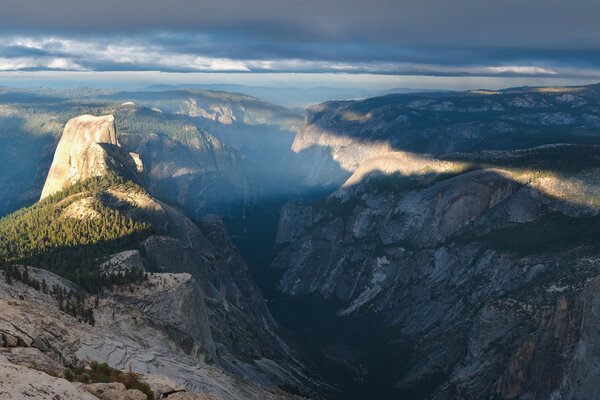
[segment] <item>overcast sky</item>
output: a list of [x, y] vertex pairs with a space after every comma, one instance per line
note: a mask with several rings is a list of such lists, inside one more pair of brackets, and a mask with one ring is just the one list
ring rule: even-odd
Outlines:
[[[548, 79], [559, 82], [600, 81], [600, 0], [234, 0], [2, 0], [0, 7], [0, 71], [120, 71], [286, 73], [331, 73], [372, 74], [388, 76], [471, 77], [503, 78], [503, 82]], [[11, 74], [0, 73], [0, 83], [6, 77]]]

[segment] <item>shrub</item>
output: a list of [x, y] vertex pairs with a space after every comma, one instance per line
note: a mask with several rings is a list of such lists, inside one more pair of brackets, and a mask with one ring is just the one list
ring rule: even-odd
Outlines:
[[63, 374], [66, 379], [72, 382], [93, 383], [107, 383], [118, 382], [124, 384], [127, 389], [136, 389], [146, 394], [148, 400], [154, 400], [155, 396], [149, 385], [141, 381], [139, 375], [131, 371], [125, 372], [121, 370], [110, 367], [107, 363], [99, 363], [92, 360], [88, 370], [81, 368], [66, 368]]
[[64, 378], [69, 381], [73, 381], [74, 377], [73, 372], [70, 368], [65, 368], [64, 372], [63, 373]]

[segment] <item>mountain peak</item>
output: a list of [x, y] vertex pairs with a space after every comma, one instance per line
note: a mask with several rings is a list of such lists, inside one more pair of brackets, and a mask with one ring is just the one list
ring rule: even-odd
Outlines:
[[61, 141], [65, 139], [76, 139], [83, 143], [107, 143], [119, 146], [117, 139], [116, 130], [114, 123], [115, 120], [113, 115], [96, 116], [90, 115], [81, 115], [68, 121], [65, 127]]
[[128, 154], [122, 150], [118, 141], [113, 115], [98, 116], [82, 115], [68, 121], [65, 127], [57, 148], [41, 196], [41, 200], [72, 185], [81, 180], [96, 176], [103, 176], [112, 171], [120, 175], [127, 170], [135, 174], [141, 170], [141, 162], [136, 154]]

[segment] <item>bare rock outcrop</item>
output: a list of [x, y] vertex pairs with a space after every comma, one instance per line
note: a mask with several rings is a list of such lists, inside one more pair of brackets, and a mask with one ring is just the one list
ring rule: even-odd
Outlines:
[[101, 400], [130, 400], [127, 389], [123, 383], [115, 382], [110, 383], [97, 383], [81, 385], [81, 388]]
[[147, 400], [148, 398], [146, 394], [137, 389], [127, 389], [123, 383], [115, 382], [110, 383], [79, 384], [78, 386], [87, 392], [92, 394], [97, 398], [101, 400]]
[[[0, 398], [14, 400], [22, 398], [96, 400], [81, 384], [76, 385], [57, 377], [62, 374], [65, 367], [84, 366], [93, 361], [106, 362], [112, 367], [132, 371], [141, 375], [142, 380], [148, 382], [157, 395], [170, 396], [180, 393], [180, 398], [217, 398], [226, 400], [249, 399], [290, 399], [295, 398], [278, 389], [262, 385], [227, 372], [208, 359], [210, 338], [203, 337], [200, 329], [208, 329], [208, 321], [198, 320], [197, 308], [203, 308], [201, 293], [193, 289], [197, 285], [188, 274], [156, 274], [138, 285], [117, 287], [100, 295], [94, 312], [96, 322], [93, 327], [61, 311], [57, 300], [18, 281], [8, 285], [0, 272], [0, 338], [11, 338], [11, 343], [4, 339], [0, 343]], [[117, 390], [112, 398], [136, 399], [139, 393]], [[108, 393], [106, 385], [94, 388]], [[50, 281], [51, 273], [43, 271], [45, 277]], [[30, 268], [32, 276], [41, 270]], [[54, 275], [53, 282], [65, 281]], [[95, 299], [88, 298], [89, 303], [94, 305]], [[203, 393], [197, 396], [186, 392]]]
[[167, 397], [167, 399], [174, 400], [218, 400], [217, 396], [206, 394], [202, 394], [192, 393], [183, 392], [179, 393], [176, 393]]
[[41, 200], [72, 185], [81, 180], [96, 176], [102, 176], [113, 170], [128, 170], [136, 174], [143, 169], [141, 161], [137, 155], [124, 152], [120, 148], [114, 123], [114, 116], [108, 115], [99, 117], [88, 115], [84, 115], [69, 120], [65, 126], [61, 139], [57, 147], [52, 164], [41, 195]]
[[76, 386], [76, 385], [64, 379], [51, 376], [43, 372], [8, 362], [0, 356], [0, 398], [7, 400], [19, 400], [28, 398], [32, 399], [47, 400], [63, 399], [76, 400], [98, 400], [98, 398]]
[[425, 179], [443, 174], [449, 174], [458, 172], [465, 167], [460, 163], [451, 162], [438, 160], [432, 157], [419, 155], [407, 152], [397, 151], [390, 151], [379, 156], [362, 161], [354, 172], [342, 186], [346, 188], [356, 185], [373, 176], [384, 176], [397, 175]]

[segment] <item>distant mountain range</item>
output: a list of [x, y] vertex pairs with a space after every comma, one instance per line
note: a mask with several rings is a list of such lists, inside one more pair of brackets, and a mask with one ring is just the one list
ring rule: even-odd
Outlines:
[[394, 88], [382, 90], [374, 90], [362, 88], [342, 87], [331, 87], [321, 86], [308, 88], [290, 87], [274, 87], [228, 84], [214, 84], [184, 85], [153, 85], [143, 89], [146, 90], [163, 91], [177, 89], [190, 89], [211, 90], [240, 93], [260, 98], [272, 103], [292, 108], [303, 108], [310, 105], [332, 100], [337, 100], [356, 99], [373, 97], [396, 93], [421, 93], [438, 92], [438, 90], [403, 88]]

